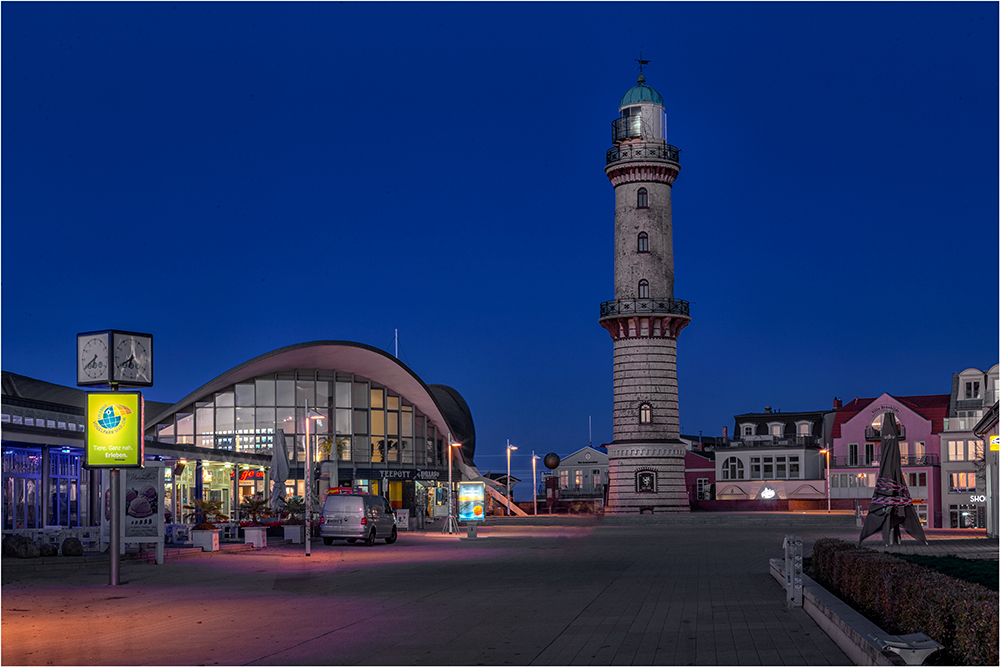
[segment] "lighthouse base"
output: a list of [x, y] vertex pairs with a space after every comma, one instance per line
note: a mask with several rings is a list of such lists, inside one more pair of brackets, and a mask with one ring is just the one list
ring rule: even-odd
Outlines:
[[674, 513], [690, 511], [690, 503], [684, 477], [684, 458], [686, 450], [684, 442], [677, 441], [641, 441], [613, 442], [607, 446], [609, 461], [609, 481], [606, 514]]

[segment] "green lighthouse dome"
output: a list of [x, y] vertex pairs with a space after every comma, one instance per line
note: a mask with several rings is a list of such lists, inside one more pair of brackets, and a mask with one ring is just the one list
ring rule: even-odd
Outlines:
[[641, 73], [638, 78], [637, 85], [628, 90], [621, 99], [620, 108], [632, 105], [644, 103], [649, 103], [663, 107], [665, 106], [663, 99], [659, 92], [645, 84], [645, 78]]

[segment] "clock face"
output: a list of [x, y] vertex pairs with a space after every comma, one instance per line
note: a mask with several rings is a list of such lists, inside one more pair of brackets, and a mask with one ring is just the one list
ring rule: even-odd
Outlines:
[[128, 384], [152, 384], [151, 353], [152, 342], [149, 336], [115, 333], [114, 340], [113, 360], [114, 368], [113, 381]]
[[108, 333], [102, 333], [78, 336], [78, 384], [97, 384], [109, 382], [110, 372], [108, 342]]

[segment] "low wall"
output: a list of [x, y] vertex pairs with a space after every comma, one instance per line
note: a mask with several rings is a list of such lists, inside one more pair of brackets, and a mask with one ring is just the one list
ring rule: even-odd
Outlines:
[[[719, 512], [734, 511], [822, 511], [827, 509], [827, 501], [823, 499], [800, 500], [796, 499], [750, 500], [709, 500], [691, 501], [691, 511]], [[854, 510], [855, 499], [831, 499], [830, 508], [834, 510]], [[862, 512], [866, 512], [871, 499], [858, 499]]]

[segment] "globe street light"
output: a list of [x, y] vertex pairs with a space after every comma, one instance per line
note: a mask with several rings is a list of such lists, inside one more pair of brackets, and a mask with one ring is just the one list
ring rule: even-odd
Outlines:
[[306, 417], [305, 424], [305, 469], [304, 473], [305, 527], [305, 555], [310, 557], [311, 541], [311, 528], [310, 524], [311, 502], [311, 457], [310, 434], [310, 422], [314, 420], [321, 420], [326, 416], [314, 409], [310, 409], [307, 400], [305, 402], [305, 413]]
[[830, 489], [830, 449], [828, 448], [819, 450], [821, 454], [825, 454], [826, 458], [826, 467], [825, 471], [826, 485], [826, 492], [828, 509], [828, 513], [831, 512]]
[[507, 516], [511, 515], [510, 506], [511, 499], [510, 496], [511, 492], [510, 487], [510, 463], [511, 451], [517, 449], [517, 447], [510, 445], [508, 438], [506, 451], [507, 455], [507, 497], [506, 501], [507, 509]]

